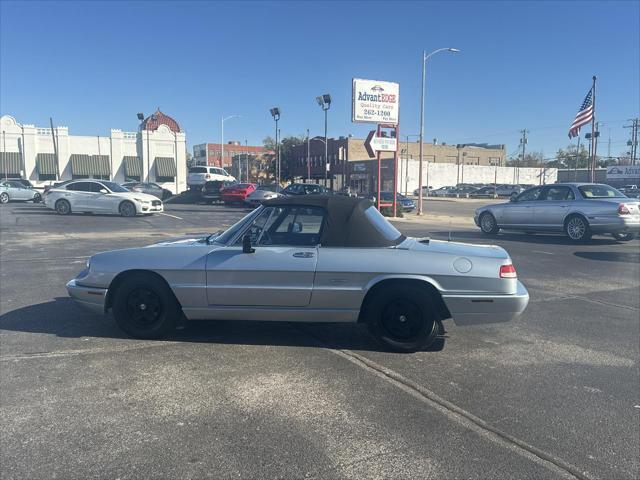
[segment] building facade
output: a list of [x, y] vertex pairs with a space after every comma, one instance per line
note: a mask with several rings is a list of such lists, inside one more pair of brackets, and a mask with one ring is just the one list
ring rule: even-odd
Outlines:
[[224, 168], [232, 168], [234, 163], [234, 159], [250, 157], [259, 158], [266, 154], [271, 153], [269, 150], [262, 146], [249, 146], [237, 141], [230, 141], [224, 145], [224, 150], [222, 144], [214, 143], [197, 144], [193, 148], [194, 165], [203, 165], [214, 166]]
[[186, 190], [186, 136], [174, 119], [158, 111], [144, 119], [138, 132], [127, 132], [112, 128], [108, 136], [86, 136], [70, 135], [68, 127], [43, 128], [19, 123], [11, 116], [5, 115], [0, 118], [0, 177], [5, 178], [23, 178], [40, 187], [61, 181], [85, 178], [109, 180], [119, 183], [135, 180], [153, 182], [176, 193]]
[[[377, 188], [377, 183], [372, 179], [377, 178], [377, 160], [369, 157], [364, 144], [365, 140], [349, 137], [329, 138], [327, 148], [328, 162], [325, 158], [324, 137], [313, 137], [307, 144], [294, 147], [293, 177], [300, 180], [309, 179], [324, 183], [326, 169], [327, 186], [338, 189], [348, 186], [354, 191], [367, 194]], [[504, 145], [471, 144], [451, 145], [432, 143], [423, 143], [423, 163], [443, 163], [447, 164], [489, 166], [499, 167], [505, 165], [507, 153]], [[400, 170], [403, 164], [419, 159], [419, 142], [398, 142], [398, 161]], [[386, 172], [393, 172], [392, 164], [393, 152], [381, 152], [383, 179]], [[387, 182], [393, 178], [389, 177]]]

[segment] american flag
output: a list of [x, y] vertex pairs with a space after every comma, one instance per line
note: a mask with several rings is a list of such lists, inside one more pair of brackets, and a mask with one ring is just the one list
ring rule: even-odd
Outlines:
[[593, 96], [592, 98], [593, 89], [590, 89], [578, 111], [574, 120], [570, 128], [568, 135], [570, 139], [579, 136], [580, 129], [583, 125], [587, 124], [592, 121], [593, 115]]

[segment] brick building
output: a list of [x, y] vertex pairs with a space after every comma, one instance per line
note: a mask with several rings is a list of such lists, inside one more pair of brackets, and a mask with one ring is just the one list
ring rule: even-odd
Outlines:
[[[308, 178], [313, 181], [324, 183], [325, 173], [325, 165], [329, 163], [327, 174], [327, 186], [338, 189], [347, 184], [353, 190], [364, 193], [371, 192], [377, 180], [377, 160], [369, 158], [363, 140], [350, 137], [328, 138], [328, 163], [325, 159], [324, 137], [313, 137], [308, 144], [298, 146], [294, 148], [294, 158], [293, 173], [296, 180], [304, 180]], [[444, 163], [464, 165], [504, 166], [506, 162], [506, 150], [504, 145], [471, 144], [451, 145], [432, 143], [423, 143], [423, 159], [425, 163]], [[419, 142], [400, 142], [398, 146], [399, 164], [407, 160], [417, 160], [419, 156]], [[393, 170], [392, 166], [393, 152], [382, 152], [382, 176], [383, 184], [393, 179]]]
[[263, 146], [252, 146], [244, 145], [240, 142], [236, 141], [230, 141], [224, 145], [224, 160], [222, 157], [222, 144], [210, 143], [194, 145], [193, 149], [194, 153], [194, 165], [204, 165], [215, 166], [229, 169], [233, 166], [234, 158], [239, 157], [244, 158], [245, 155], [250, 157], [259, 158], [266, 154], [272, 153]]

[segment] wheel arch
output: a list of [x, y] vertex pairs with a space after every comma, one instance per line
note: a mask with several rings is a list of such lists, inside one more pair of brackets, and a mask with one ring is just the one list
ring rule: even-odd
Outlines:
[[182, 306], [171, 286], [164, 277], [155, 271], [143, 269], [129, 269], [131, 270], [126, 270], [119, 273], [113, 278], [108, 287], [105, 302], [105, 312], [112, 308], [112, 304], [115, 293], [124, 280], [131, 275], [140, 274], [150, 275], [155, 277], [167, 285], [167, 286], [182, 309]]
[[367, 304], [375, 297], [376, 293], [388, 286], [401, 284], [418, 286], [426, 291], [434, 302], [439, 320], [444, 320], [452, 317], [445, 303], [435, 280], [419, 276], [385, 276], [385, 277], [373, 279], [366, 287], [366, 293], [362, 301], [358, 318], [358, 323], [364, 322], [364, 314]]
[[139, 213], [138, 208], [135, 201], [132, 200], [127, 198], [123, 198], [118, 204], [118, 206], [117, 211], [120, 212], [120, 209], [123, 204], [128, 203], [132, 204], [136, 212], [136, 216]]
[[587, 215], [580, 211], [571, 211], [566, 214], [563, 220], [563, 228], [566, 228], [566, 225], [569, 219], [575, 216], [577, 216], [581, 217], [586, 221], [587, 225], [590, 225], [590, 223]]

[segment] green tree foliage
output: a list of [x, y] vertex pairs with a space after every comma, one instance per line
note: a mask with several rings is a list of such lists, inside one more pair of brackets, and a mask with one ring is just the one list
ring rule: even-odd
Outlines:
[[537, 167], [544, 166], [544, 156], [542, 152], [531, 151], [525, 154], [524, 160], [522, 160], [522, 156], [520, 155], [513, 157], [507, 161], [507, 166], [516, 167]]
[[[294, 148], [295, 146], [304, 144], [306, 140], [303, 136], [288, 136], [281, 139], [280, 146], [281, 172], [281, 180], [284, 181], [292, 180], [293, 174], [293, 166], [295, 161], [294, 154]], [[266, 137], [263, 141], [263, 145], [269, 150], [274, 152], [274, 154], [266, 156], [268, 160], [268, 170], [271, 177], [275, 179], [276, 173], [276, 145], [275, 140], [271, 137]]]
[[546, 164], [550, 167], [575, 169], [577, 160], [577, 168], [587, 168], [589, 157], [588, 151], [582, 144], [579, 153], [577, 150], [577, 145], [570, 145], [563, 149], [559, 149], [554, 160]]

